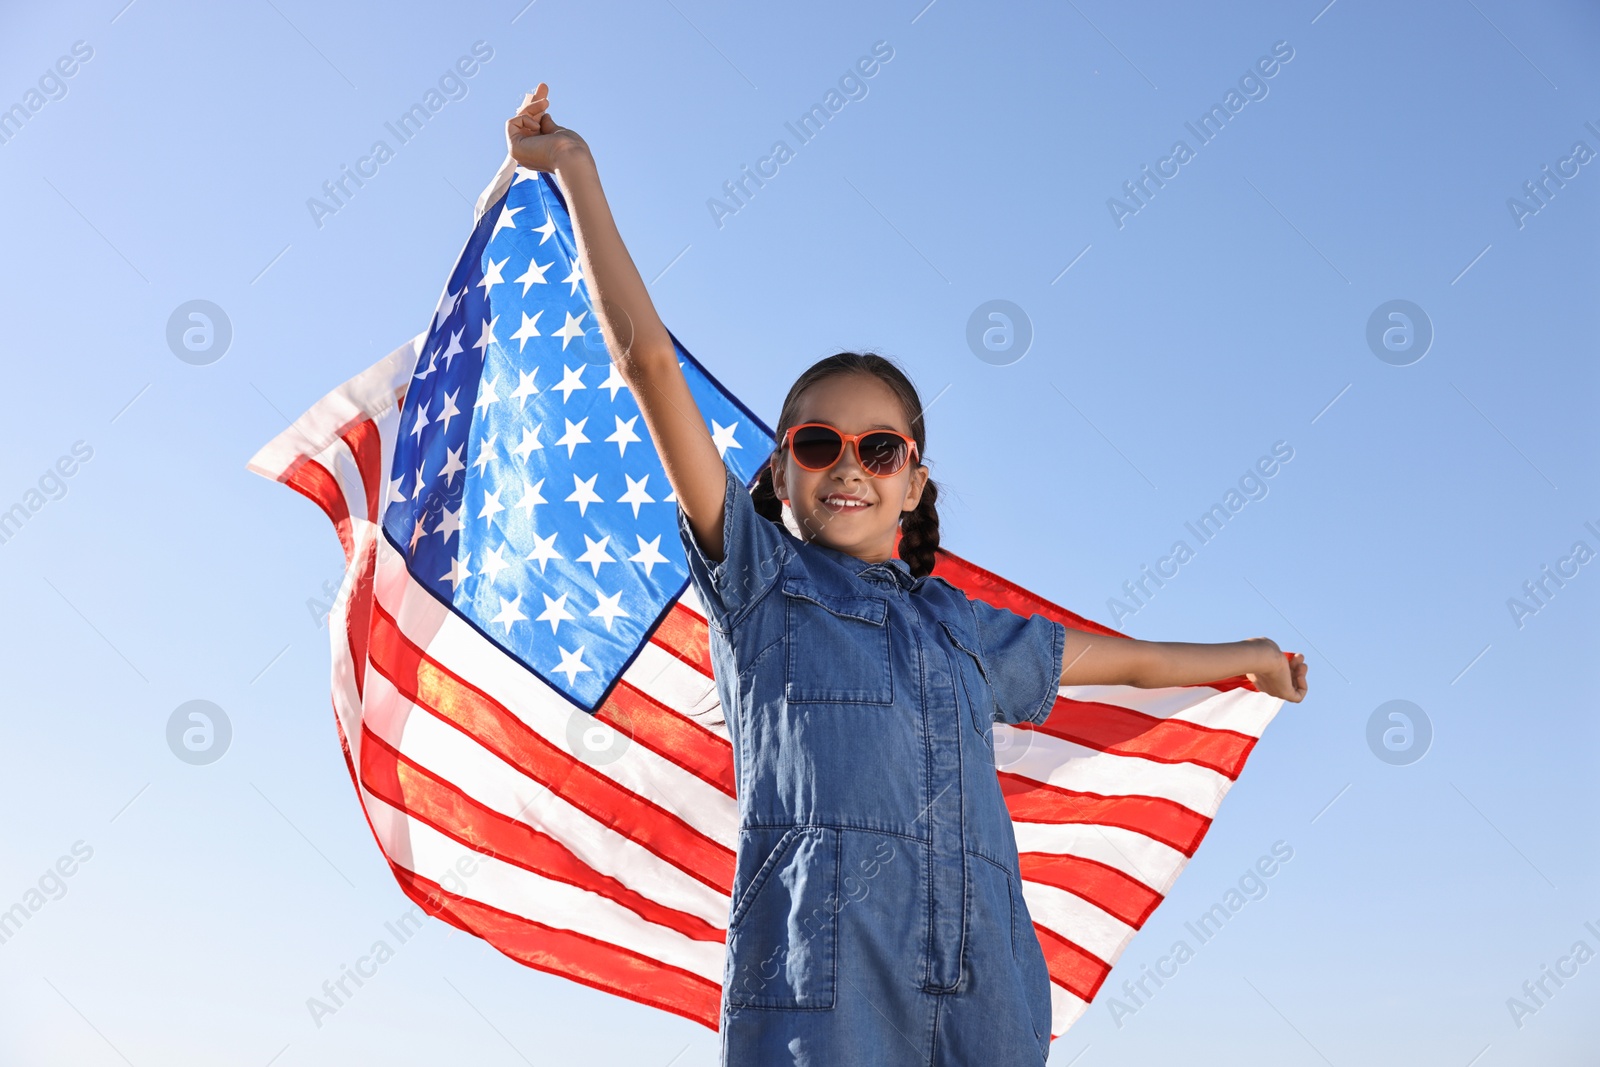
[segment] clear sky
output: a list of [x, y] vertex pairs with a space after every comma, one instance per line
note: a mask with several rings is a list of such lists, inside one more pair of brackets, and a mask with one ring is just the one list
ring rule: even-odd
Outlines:
[[[552, 114], [591, 143], [620, 225], [666, 323], [692, 352], [768, 422], [797, 373], [838, 348], [871, 348], [902, 360], [930, 403], [928, 444], [947, 547], [1075, 611], [1139, 638], [1212, 642], [1266, 634], [1310, 660], [1309, 700], [1283, 708], [1224, 804], [1210, 836], [1080, 1023], [1054, 1045], [1052, 1064], [1588, 1064], [1600, 1042], [1600, 864], [1595, 857], [1600, 513], [1595, 422], [1600, 142], [1600, 13], [1580, 2], [1120, 4], [721, 4], [702, 0], [348, 5], [110, 0], [9, 6], [0, 18], [0, 107], [24, 106], [0, 147], [9, 386], [0, 503], [29, 510], [0, 546], [7, 698], [0, 713], [0, 908], [49, 892], [0, 953], [0, 1063], [101, 1064], [571, 1063], [685, 1067], [715, 1063], [715, 1035], [693, 1024], [526, 969], [434, 921], [320, 1028], [305, 1003], [407, 908], [359, 812], [330, 717], [328, 636], [307, 608], [343, 570], [338, 540], [313, 504], [244, 470], [253, 452], [325, 393], [422, 329], [471, 224], [471, 203], [504, 156], [503, 122], [540, 79], [551, 84]], [[223, 708], [233, 735], [221, 761], [192, 767], [168, 749], [167, 720], [191, 699]], [[233, 334], [223, 358], [197, 365], [173, 354], [168, 319], [192, 299], [219, 306]], [[1280, 841], [1293, 857], [1203, 946], [1185, 930]], [[493, 53], [407, 144], [385, 130], [478, 42]], [[881, 42], [892, 54], [807, 144], [787, 130]], [[1019, 307], [1032, 344], [997, 354], [967, 341], [974, 313], [994, 299]], [[393, 153], [335, 212], [307, 206], [382, 138]], [[722, 192], [782, 140], [790, 157], [739, 207]], [[1136, 1000], [1122, 992], [1183, 938], [1194, 954]], [[1236, 512], [1203, 544], [1186, 527], [1237, 487]], [[1123, 590], [1149, 567], [1172, 575], [1136, 603]]]

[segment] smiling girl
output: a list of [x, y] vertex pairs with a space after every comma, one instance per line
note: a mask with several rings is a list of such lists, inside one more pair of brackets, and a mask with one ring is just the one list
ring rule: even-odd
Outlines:
[[1297, 703], [1306, 696], [1306, 663], [1263, 637], [1223, 644], [1150, 642], [1078, 632], [1038, 614], [1027, 617], [972, 599], [933, 572], [939, 540], [936, 494], [926, 463], [926, 426], [918, 392], [898, 365], [880, 356], [841, 352], [810, 366], [788, 390], [776, 423], [779, 443], [750, 493], [725, 465], [679, 367], [675, 349], [613, 222], [588, 145], [575, 133], [553, 123], [543, 82], [507, 124], [508, 148], [518, 164], [555, 175], [570, 209], [581, 262], [608, 350], [637, 401], [673, 488], [693, 589], [707, 620], [713, 669], [735, 761], [739, 832], [727, 930], [720, 1031], [723, 1064], [801, 1064], [832, 1067], [964, 1064], [1038, 1065], [1048, 1057], [1052, 983], [1022, 895], [1016, 843], [993, 761], [993, 723], [1038, 725], [1050, 714], [1061, 685], [1180, 686], [1246, 674], [1261, 692]]

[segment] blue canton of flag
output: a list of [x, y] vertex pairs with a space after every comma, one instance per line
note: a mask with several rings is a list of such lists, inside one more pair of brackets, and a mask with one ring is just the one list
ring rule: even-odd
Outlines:
[[[552, 176], [517, 168], [511, 184], [475, 227], [444, 291], [405, 398], [382, 526], [416, 580], [546, 683], [587, 711], [594, 712], [688, 583], [688, 570], [677, 532], [677, 502], [634, 397], [608, 355], [581, 270], [569, 214]], [[769, 429], [714, 380], [674, 339], [687, 381], [727, 465], [748, 484], [777, 443]]]

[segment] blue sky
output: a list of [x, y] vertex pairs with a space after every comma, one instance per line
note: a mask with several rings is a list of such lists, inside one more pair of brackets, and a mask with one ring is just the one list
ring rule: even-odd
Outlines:
[[[319, 1029], [304, 1002], [406, 909], [353, 798], [328, 708], [328, 639], [305, 605], [343, 570], [337, 539], [311, 503], [244, 470], [251, 454], [322, 395], [421, 329], [472, 223], [470, 204], [503, 158], [503, 121], [538, 80], [550, 83], [553, 116], [590, 141], [623, 233], [670, 329], [769, 423], [794, 376], [837, 348], [871, 348], [902, 360], [930, 403], [928, 447], [947, 546], [1062, 605], [1142, 639], [1225, 642], [1264, 633], [1310, 660], [1311, 697], [1280, 712], [1187, 870], [1051, 1063], [1579, 1065], [1600, 1042], [1600, 957], [1533, 1004], [1522, 988], [1583, 943], [1600, 954], [1600, 872], [1594, 846], [1600, 514], [1595, 459], [1597, 233], [1600, 153], [1599, 12], [1578, 3], [1140, 5], [829, 4], [782, 8], [690, 2], [391, 5], [329, 9], [300, 0], [34, 4], [0, 16], [0, 107], [42, 86], [38, 109], [0, 145], [12, 381], [0, 467], [0, 507], [40, 505], [0, 546], [9, 701], [0, 713], [0, 908], [20, 900], [62, 861], [61, 889], [0, 950], [0, 1061], [26, 1063], [574, 1062], [685, 1067], [716, 1062], [715, 1036], [693, 1024], [530, 971], [433, 922]], [[1294, 852], [1253, 900], [1134, 1012], [1114, 1019], [1108, 1002], [1280, 841]], [[333, 214], [307, 206], [478, 41], [493, 51], [445, 107]], [[190, 699], [223, 707], [233, 732], [222, 761], [190, 767], [167, 749], [166, 721]], [[223, 308], [233, 334], [226, 356], [203, 366], [176, 359], [165, 334], [174, 309], [199, 298]], [[980, 358], [966, 340], [973, 312], [994, 299], [1020, 307], [1033, 336], [1021, 359]], [[1420, 760], [1387, 762], [1368, 724], [1392, 700], [1420, 708], [1432, 736]], [[786, 130], [881, 41], [893, 54], [805, 145]], [[782, 138], [793, 156], [732, 215], [708, 204]], [[1184, 538], [1196, 549], [1164, 586], [1130, 613], [1111, 602]], [[1252, 498], [1203, 546], [1185, 528], [1244, 479]], [[1244, 80], [1242, 105], [1207, 144], [1187, 129]], [[1432, 333], [1426, 353], [1368, 344], [1368, 322]], [[1123, 191], [1148, 168], [1169, 175], [1137, 204]], [[1247, 475], [1275, 446], [1293, 454], [1257, 483]]]

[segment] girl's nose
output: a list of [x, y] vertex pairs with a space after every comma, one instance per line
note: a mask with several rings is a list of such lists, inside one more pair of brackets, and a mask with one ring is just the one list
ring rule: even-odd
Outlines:
[[829, 473], [832, 478], [847, 485], [867, 482], [871, 477], [847, 451], [846, 455], [839, 458]]
[[868, 473], [860, 466], [853, 444], [846, 444], [842, 449], [839, 457], [831, 469], [831, 473], [842, 475], [854, 474], [863, 479], [869, 477]]

